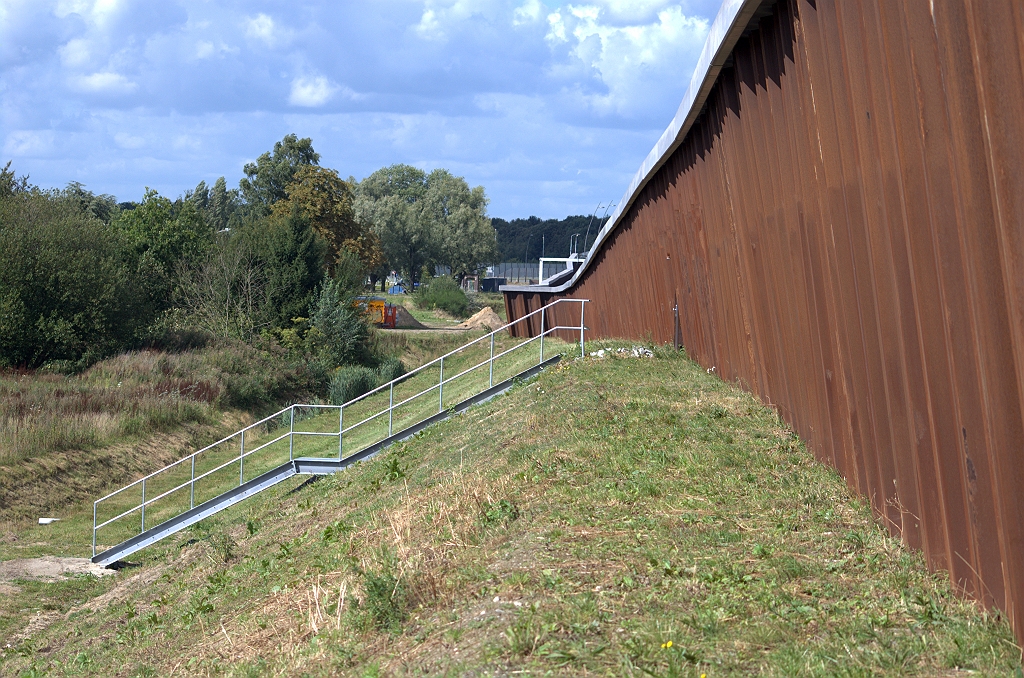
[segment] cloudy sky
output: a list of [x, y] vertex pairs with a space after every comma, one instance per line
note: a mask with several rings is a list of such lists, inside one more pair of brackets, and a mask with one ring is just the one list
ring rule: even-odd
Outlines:
[[491, 215], [556, 217], [590, 212], [599, 201], [616, 200], [677, 109], [721, 0], [581, 0], [580, 4], [545, 0], [0, 0], [0, 160], [41, 186], [62, 186], [73, 180], [123, 200], [139, 200], [148, 185], [171, 197], [222, 174], [235, 186], [243, 166], [289, 132], [311, 137], [324, 165], [360, 179], [381, 166], [401, 162], [425, 168], [444, 167], [487, 189]]

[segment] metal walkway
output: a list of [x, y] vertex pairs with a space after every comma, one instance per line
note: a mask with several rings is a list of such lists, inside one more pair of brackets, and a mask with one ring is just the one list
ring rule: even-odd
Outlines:
[[[431, 425], [507, 391], [518, 381], [530, 378], [561, 359], [561, 354], [544, 358], [544, 336], [560, 331], [579, 332], [581, 356], [584, 350], [583, 307], [587, 300], [560, 300], [496, 330], [340, 406], [296, 404], [239, 431], [94, 502], [92, 562], [107, 566], [298, 474], [322, 475], [335, 473], [355, 463], [370, 458], [392, 444], [408, 438]], [[495, 335], [540, 313], [541, 334], [495, 355]], [[539, 356], [527, 367], [518, 364], [513, 375], [495, 384], [495, 363], [539, 339]], [[446, 377], [444, 361], [448, 359], [450, 365], [473, 346], [490, 340], [490, 354], [486, 359]], [[580, 326], [545, 325], [553, 306], [569, 302], [580, 303]], [[296, 437], [301, 449], [303, 440], [310, 441], [307, 448], [326, 438], [337, 438], [337, 456], [297, 456]], [[407, 398], [395, 400], [396, 387], [410, 384], [417, 388], [416, 376], [425, 377], [431, 368], [438, 367], [439, 375], [437, 382]], [[345, 414], [387, 394], [387, 406], [373, 412], [346, 428]], [[287, 460], [246, 479], [246, 459], [252, 464], [268, 454], [283, 456], [287, 444]], [[420, 400], [435, 390], [432, 413], [416, 412], [395, 430], [395, 417], [401, 408], [422, 407]], [[127, 529], [134, 534], [97, 554], [97, 534], [104, 528], [122, 533]], [[480, 377], [482, 390], [469, 381], [473, 394], [458, 394], [459, 381], [487, 368], [487, 379]], [[272, 435], [286, 417], [288, 431], [247, 450], [246, 432], [251, 440], [261, 433]], [[303, 421], [313, 423], [305, 429], [324, 428], [324, 410], [337, 410], [336, 431], [303, 430]], [[216, 495], [196, 503], [197, 485], [201, 496], [204, 482], [214, 484]], [[124, 509], [125, 498], [133, 488], [140, 493], [140, 502]], [[222, 476], [236, 466], [237, 472], [231, 488], [224, 490]], [[343, 442], [356, 436], [358, 451], [344, 456]], [[100, 510], [111, 506], [116, 515], [99, 523]], [[455, 403], [445, 403], [445, 387], [461, 398]], [[146, 529], [146, 511], [158, 518], [157, 524]], [[352, 432], [364, 426], [370, 430], [360, 437]], [[203, 471], [203, 463], [208, 457], [213, 468]], [[303, 420], [303, 413], [313, 413]], [[197, 459], [201, 470], [197, 476]]]

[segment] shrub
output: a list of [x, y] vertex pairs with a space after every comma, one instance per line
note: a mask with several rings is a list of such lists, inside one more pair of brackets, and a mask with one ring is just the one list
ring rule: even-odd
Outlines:
[[83, 369], [105, 356], [136, 344], [155, 314], [159, 305], [153, 293], [160, 288], [163, 272], [150, 256], [132, 256], [119, 233], [82, 209], [80, 204], [58, 192], [44, 192], [34, 189], [7, 195], [0, 200], [0, 365], [36, 367], [53, 360], [68, 361]]
[[348, 366], [338, 370], [332, 378], [329, 390], [329, 397], [332, 404], [341, 405], [367, 392], [376, 386], [377, 380], [377, 375], [372, 369], [358, 366]]
[[398, 358], [387, 358], [378, 367], [376, 371], [377, 381], [378, 385], [387, 383], [404, 375], [406, 372], [404, 365]]
[[310, 306], [310, 323], [312, 327], [306, 335], [311, 351], [333, 366], [338, 366], [353, 363], [366, 363], [370, 357], [370, 331], [365, 317], [352, 303], [351, 298], [347, 291], [335, 280], [327, 280], [321, 287], [314, 302]]
[[469, 301], [466, 295], [456, 282], [451, 277], [439, 277], [432, 279], [420, 287], [415, 294], [415, 301], [420, 308], [431, 309], [440, 309], [456, 317], [466, 317]]

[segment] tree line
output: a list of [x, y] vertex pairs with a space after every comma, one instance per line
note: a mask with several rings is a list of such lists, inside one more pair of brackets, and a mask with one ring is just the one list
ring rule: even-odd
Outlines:
[[569, 256], [571, 238], [578, 233], [576, 249], [580, 254], [593, 245], [597, 235], [607, 219], [600, 216], [579, 215], [558, 219], [541, 219], [535, 216], [510, 220], [492, 217], [491, 222], [496, 234], [499, 257], [502, 262], [523, 262], [536, 261], [542, 256], [563, 258]]
[[79, 367], [116, 352], [198, 333], [250, 342], [268, 339], [323, 362], [327, 367], [371, 361], [368, 329], [350, 302], [367, 280], [382, 281], [394, 269], [412, 283], [437, 266], [446, 266], [456, 277], [475, 272], [497, 255], [495, 231], [486, 215], [487, 198], [483, 190], [441, 168], [428, 172], [406, 165], [384, 167], [359, 182], [322, 165], [310, 139], [288, 135], [245, 167], [237, 188], [229, 188], [223, 176], [209, 186], [204, 181], [174, 200], [147, 189], [141, 202], [119, 202], [111, 195], [96, 195], [74, 182], [62, 189], [43, 189], [16, 175], [9, 162], [0, 172], [0, 367], [36, 367], [50, 363]]

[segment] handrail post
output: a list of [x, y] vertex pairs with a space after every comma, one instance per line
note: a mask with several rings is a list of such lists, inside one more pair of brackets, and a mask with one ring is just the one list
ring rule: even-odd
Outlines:
[[240, 437], [241, 441], [240, 446], [240, 474], [239, 485], [243, 484], [244, 480], [244, 446], [245, 430], [243, 429], [240, 433]]
[[580, 332], [581, 358], [585, 357], [585, 350], [584, 335], [585, 325], [584, 320], [585, 300], [581, 300], [581, 311]]
[[292, 461], [294, 457], [294, 404], [289, 408], [290, 414], [289, 437], [289, 461]]
[[191, 468], [190, 491], [190, 509], [194, 507], [194, 493], [195, 471], [195, 454], [191, 454]]
[[344, 428], [343, 423], [343, 410], [344, 408], [342, 404], [339, 408], [339, 462], [343, 456], [343, 432]]
[[389, 405], [389, 438], [392, 434], [393, 426], [393, 418], [394, 396], [394, 381], [392, 381], [390, 386]]
[[443, 411], [443, 384], [444, 380], [443, 373], [443, 355], [440, 360], [440, 368], [439, 391], [439, 412]]
[[96, 553], [96, 535], [97, 513], [97, 502], [94, 502], [93, 521], [92, 544], [92, 557], [95, 557]]
[[490, 348], [489, 371], [489, 387], [493, 387], [493, 379], [494, 367], [493, 363], [494, 357], [494, 332], [492, 332], [490, 336]]
[[146, 480], [144, 477], [142, 480], [142, 486], [141, 521], [141, 532], [145, 532], [145, 515], [146, 493]]

